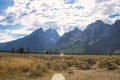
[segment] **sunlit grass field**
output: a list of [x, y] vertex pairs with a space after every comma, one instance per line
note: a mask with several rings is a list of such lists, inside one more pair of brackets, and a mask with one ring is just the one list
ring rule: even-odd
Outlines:
[[118, 55], [114, 55], [110, 56], [106, 55], [64, 55], [62, 58], [59, 54], [55, 55], [51, 54], [18, 54], [4, 53], [0, 53], [0, 80], [51, 80], [53, 74], [57, 73], [61, 73], [65, 76], [66, 80], [120, 80], [120, 56]]

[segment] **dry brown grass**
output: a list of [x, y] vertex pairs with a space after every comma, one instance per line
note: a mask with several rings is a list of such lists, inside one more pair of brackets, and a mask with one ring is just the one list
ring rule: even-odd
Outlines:
[[49, 80], [51, 79], [53, 74], [58, 73], [63, 73], [66, 78], [66, 80], [120, 80], [120, 56], [84, 56], [68, 55], [61, 59], [59, 56], [60, 55], [50, 55], [32, 54], [22, 55], [18, 54], [0, 53], [0, 80]]
[[118, 70], [119, 69], [112, 71], [104, 70], [104, 69], [90, 70], [78, 70], [74, 68], [69, 70], [73, 71], [72, 72], [72, 74], [70, 73], [65, 73], [63, 72], [66, 78], [66, 80], [120, 80], [120, 69]]

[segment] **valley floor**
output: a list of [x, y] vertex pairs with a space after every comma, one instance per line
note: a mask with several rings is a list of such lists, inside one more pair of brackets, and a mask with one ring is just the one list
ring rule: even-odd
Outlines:
[[44, 54], [16, 54], [4, 53], [0, 53], [0, 80], [51, 80], [54, 74], [59, 73], [63, 74], [65, 76], [66, 80], [120, 80], [120, 56], [111, 56], [105, 55], [107, 56], [94, 55], [88, 56], [90, 55], [66, 55], [63, 57], [58, 56], [60, 55]]

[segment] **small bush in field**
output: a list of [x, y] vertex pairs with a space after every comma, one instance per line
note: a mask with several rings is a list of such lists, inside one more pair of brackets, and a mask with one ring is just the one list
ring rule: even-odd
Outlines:
[[19, 69], [24, 73], [26, 73], [32, 70], [28, 67], [23, 65], [24, 66], [20, 66]]
[[71, 67], [74, 66], [75, 63], [74, 60], [68, 60], [67, 62], [66, 60], [67, 66], [67, 67]]
[[46, 71], [47, 73], [47, 68], [46, 67], [39, 64], [35, 64], [31, 69], [31, 73], [30, 76], [33, 77], [37, 77], [42, 76]]
[[74, 74], [74, 73], [71, 69], [70, 71], [69, 69], [68, 74]]
[[115, 63], [111, 62], [108, 60], [102, 59], [104, 60], [100, 60], [97, 64], [98, 68], [105, 68], [109, 70], [112, 70], [117, 69], [117, 65]]
[[115, 65], [117, 64], [112, 63], [110, 64], [109, 65], [108, 70], [113, 70], [119, 68]]
[[78, 62], [80, 63], [76, 63], [75, 67], [76, 65], [77, 69], [82, 70], [87, 70], [91, 68], [90, 64], [89, 64], [85, 62]]
[[96, 64], [96, 62], [95, 58], [89, 58], [85, 60], [91, 65]]
[[6, 69], [8, 73], [12, 74], [16, 74], [14, 73], [18, 70], [14, 67], [7, 67]]
[[67, 64], [63, 62], [57, 62], [53, 61], [53, 63], [52, 61], [50, 65], [52, 66], [50, 66], [52, 70], [57, 70], [55, 71], [63, 70], [67, 69]]
[[112, 60], [111, 58], [111, 62], [117, 65], [120, 65], [120, 58], [115, 59], [117, 58], [113, 58]]

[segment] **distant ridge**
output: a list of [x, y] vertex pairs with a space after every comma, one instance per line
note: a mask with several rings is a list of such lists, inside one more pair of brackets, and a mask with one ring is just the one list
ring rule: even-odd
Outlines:
[[117, 53], [115, 52], [120, 53], [120, 20], [116, 20], [114, 24], [110, 25], [105, 23], [101, 20], [98, 20], [93, 23], [89, 24], [85, 30], [83, 31], [82, 32], [79, 28], [75, 27], [75, 29], [71, 31], [64, 33], [64, 35], [60, 37], [58, 33], [55, 29], [51, 29], [51, 28], [45, 31], [41, 28], [38, 29], [33, 32], [29, 35], [23, 38], [9, 42], [5, 43], [0, 43], [0, 50], [12, 50], [10, 49], [15, 48], [17, 51], [17, 48], [22, 47], [24, 47], [26, 51], [29, 47], [32, 52], [41, 52], [47, 50], [50, 52], [58, 52], [71, 53], [88, 54], [106, 54]]
[[118, 20], [112, 25], [107, 24], [105, 23], [101, 20], [98, 20], [93, 23], [89, 24], [85, 30], [83, 32], [79, 31], [75, 31], [76, 33], [72, 33], [74, 32], [74, 30], [64, 34], [57, 42], [55, 46], [49, 50], [52, 51], [59, 51], [57, 52], [64, 51], [66, 53], [72, 53], [89, 54], [108, 54], [113, 53], [117, 51], [120, 51], [120, 36], [119, 38], [120, 32], [120, 20]]
[[27, 52], [27, 49], [30, 49], [31, 52], [40, 52], [45, 50], [49, 48], [54, 45], [59, 38], [59, 35], [56, 30], [50, 30], [52, 29], [49, 30], [48, 28], [48, 30], [44, 32], [42, 28], [40, 28], [36, 30], [29, 35], [23, 38], [9, 42], [1, 44], [0, 46], [0, 50], [3, 50], [8, 51], [12, 49], [13, 48], [15, 48], [16, 51], [19, 47], [23, 47]]

